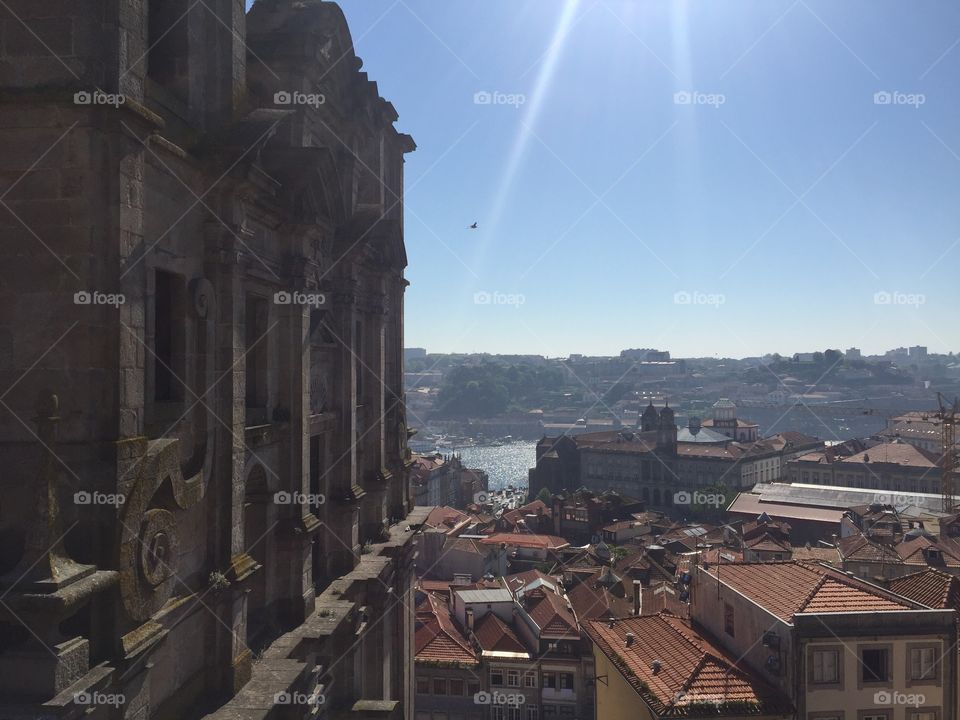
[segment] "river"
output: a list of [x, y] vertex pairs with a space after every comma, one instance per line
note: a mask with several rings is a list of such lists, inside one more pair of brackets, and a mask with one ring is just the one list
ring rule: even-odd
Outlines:
[[440, 449], [445, 454], [455, 453], [460, 455], [465, 467], [481, 469], [489, 474], [489, 489], [500, 489], [511, 484], [520, 487], [526, 487], [528, 480], [528, 470], [535, 465], [536, 451], [536, 443], [531, 441], [517, 441], [497, 447], [491, 446], [480, 446], [449, 448]]

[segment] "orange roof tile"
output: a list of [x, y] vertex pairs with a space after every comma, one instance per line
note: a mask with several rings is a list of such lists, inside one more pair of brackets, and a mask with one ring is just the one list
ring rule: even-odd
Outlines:
[[[793, 710], [786, 698], [736, 665], [736, 661], [686, 621], [666, 614], [605, 621], [591, 621], [585, 626], [589, 635], [600, 649], [620, 671], [645, 702], [657, 715], [682, 716], [704, 714], [703, 702], [714, 704], [713, 716], [742, 716], [746, 714], [785, 714]], [[628, 648], [625, 641], [628, 631], [636, 638]]]
[[738, 563], [714, 565], [707, 571], [723, 583], [762, 606], [787, 623], [792, 622], [794, 616], [801, 613], [846, 612], [874, 612], [916, 609], [918, 604], [823, 566], [797, 562], [769, 563]]
[[425, 600], [417, 607], [417, 627], [415, 631], [415, 661], [423, 663], [448, 663], [472, 666], [477, 666], [479, 662], [469, 642], [459, 631], [453, 622], [446, 603], [432, 594], [428, 594]]
[[893, 591], [931, 608], [960, 610], [960, 580], [956, 577], [934, 569], [929, 569], [887, 581], [887, 587]]

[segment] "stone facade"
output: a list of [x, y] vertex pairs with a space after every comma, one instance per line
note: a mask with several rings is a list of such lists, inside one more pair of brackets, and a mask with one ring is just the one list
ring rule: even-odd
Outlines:
[[414, 141], [393, 127], [398, 114], [361, 69], [343, 13], [333, 2], [261, 0], [246, 14], [243, 0], [94, 0], [90, 2], [11, 0], [0, 11], [0, 235], [0, 458], [0, 715], [5, 718], [193, 718], [412, 717], [412, 583], [415, 530], [426, 513], [411, 506], [403, 390], [403, 164]]

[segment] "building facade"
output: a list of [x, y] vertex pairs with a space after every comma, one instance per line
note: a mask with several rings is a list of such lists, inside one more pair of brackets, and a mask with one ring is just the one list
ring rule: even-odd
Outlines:
[[333, 2], [261, 0], [248, 12], [235, 0], [204, 3], [113, 0], [90, 5], [12, 0], [0, 12], [4, 28], [17, 29], [0, 68], [0, 136], [6, 209], [0, 222], [3, 281], [0, 287], [0, 384], [4, 389], [0, 436], [4, 465], [0, 509], [0, 716], [116, 718], [273, 717], [279, 703], [286, 718], [341, 713], [346, 717], [413, 717], [412, 612], [409, 602], [418, 511], [411, 513], [403, 395], [403, 163], [414, 142], [394, 128], [397, 113], [362, 71], [342, 12]]

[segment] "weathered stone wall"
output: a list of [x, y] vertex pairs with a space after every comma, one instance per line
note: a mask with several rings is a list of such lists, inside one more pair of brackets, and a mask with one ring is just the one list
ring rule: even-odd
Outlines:
[[[42, 708], [55, 717], [191, 718], [215, 711], [218, 717], [307, 717], [321, 694], [320, 712], [412, 716], [412, 546], [420, 515], [410, 516], [402, 379], [404, 252], [400, 200], [403, 156], [414, 143], [393, 128], [397, 114], [360, 70], [342, 13], [332, 2], [260, 2], [247, 19], [242, 0], [156, 3], [126, 0], [67, 3], [11, 0], [0, 14], [0, 453], [0, 587], [11, 607], [0, 613], [0, 707], [5, 717], [33, 717]], [[322, 104], [277, 103], [277, 92], [323, 93]], [[76, 692], [114, 698], [111, 704], [83, 705]], [[50, 682], [18, 683], [16, 667]], [[277, 701], [278, 692], [314, 698], [310, 703]], [[56, 429], [47, 443], [37, 433], [42, 423]]]

